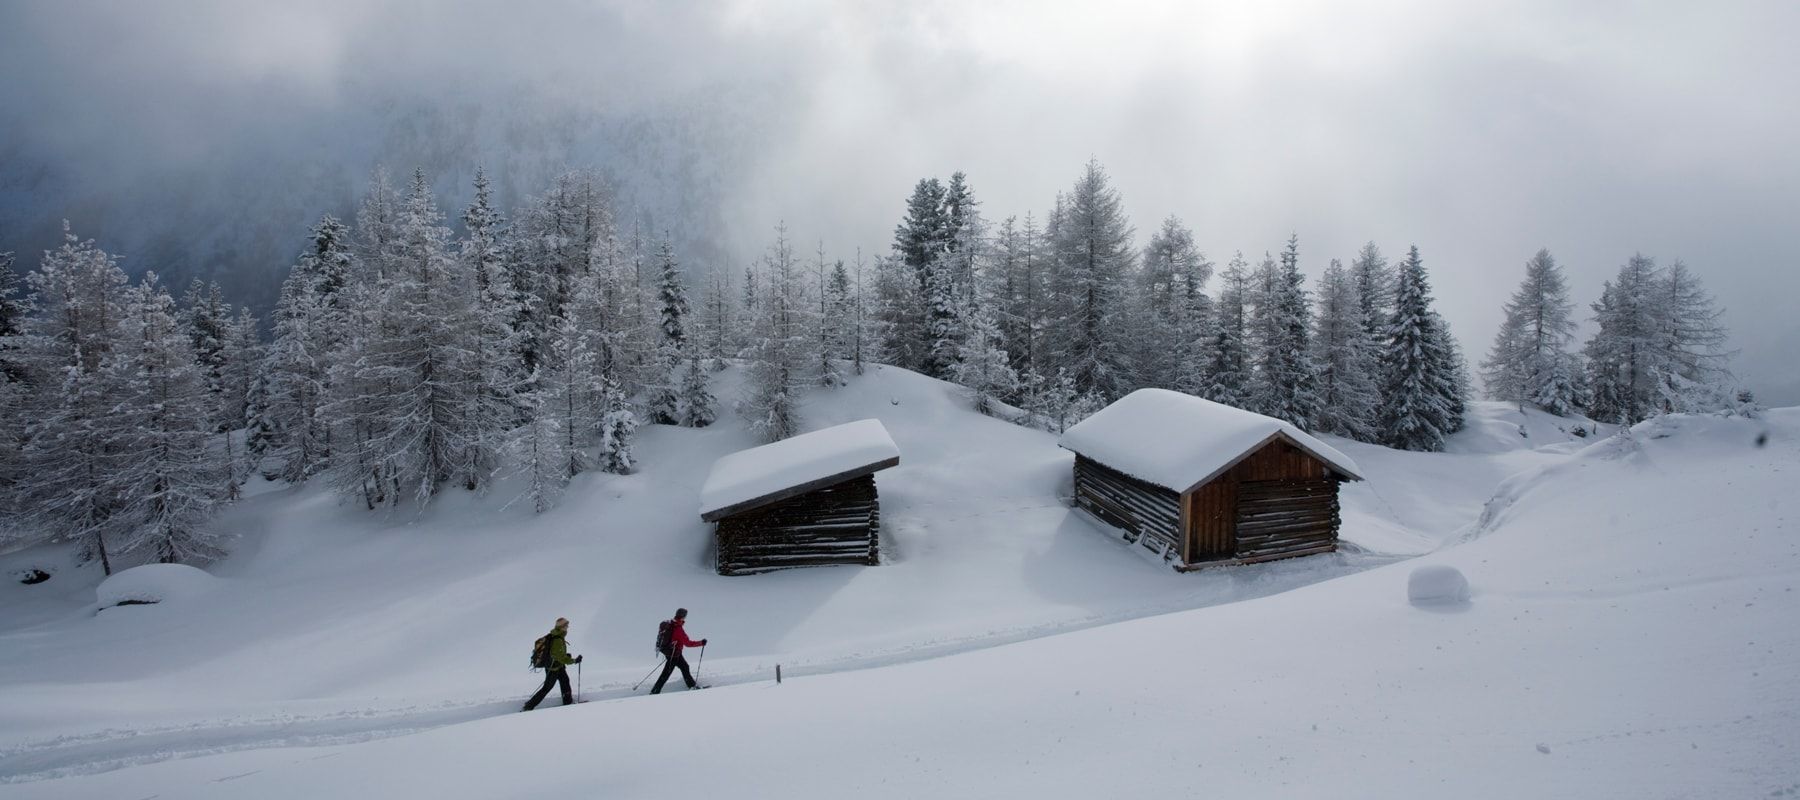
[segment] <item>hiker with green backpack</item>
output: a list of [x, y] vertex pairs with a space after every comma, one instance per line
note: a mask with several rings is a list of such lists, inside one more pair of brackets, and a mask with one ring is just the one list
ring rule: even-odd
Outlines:
[[569, 657], [566, 640], [569, 622], [566, 618], [558, 618], [551, 632], [538, 639], [534, 644], [531, 663], [534, 669], [540, 668], [545, 670], [544, 683], [523, 707], [522, 711], [532, 711], [549, 693], [553, 685], [560, 683], [561, 698], [564, 706], [575, 702], [566, 668], [582, 662], [583, 656]]

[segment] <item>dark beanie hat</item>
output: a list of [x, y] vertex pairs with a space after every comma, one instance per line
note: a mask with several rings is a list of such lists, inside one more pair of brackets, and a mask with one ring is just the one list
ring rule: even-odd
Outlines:
[[675, 618], [680, 619], [685, 618], [688, 613], [687, 609], [683, 608], [679, 608], [675, 613]]

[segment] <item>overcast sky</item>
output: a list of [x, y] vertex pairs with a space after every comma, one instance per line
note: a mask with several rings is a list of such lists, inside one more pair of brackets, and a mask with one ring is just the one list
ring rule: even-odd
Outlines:
[[1686, 260], [1727, 308], [1742, 375], [1768, 399], [1800, 404], [1800, 323], [1791, 312], [1800, 296], [1800, 158], [1794, 145], [1800, 126], [1800, 3], [1114, 2], [1089, 4], [937, 2], [524, 3], [510, 10], [451, 3], [0, 3], [0, 153], [78, 166], [41, 174], [128, 172], [146, 164], [254, 186], [260, 175], [210, 175], [224, 149], [321, 147], [307, 137], [282, 138], [287, 119], [356, 120], [369, 96], [440, 96], [480, 106], [529, 87], [552, 102], [649, 112], [711, 96], [744, 120], [716, 194], [719, 236], [746, 259], [758, 252], [777, 219], [837, 255], [886, 247], [913, 181], [965, 170], [989, 218], [1044, 212], [1091, 156], [1105, 164], [1143, 238], [1169, 213], [1185, 219], [1210, 257], [1222, 263], [1240, 249], [1253, 261], [1297, 232], [1309, 275], [1373, 239], [1391, 256], [1420, 245], [1445, 314], [1473, 359], [1487, 348], [1503, 303], [1535, 249], [1547, 246], [1567, 267], [1582, 308], [1632, 252]]

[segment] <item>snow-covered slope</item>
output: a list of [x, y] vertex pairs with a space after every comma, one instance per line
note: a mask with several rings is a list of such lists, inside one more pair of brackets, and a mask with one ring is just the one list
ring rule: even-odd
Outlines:
[[[453, 494], [418, 520], [378, 520], [310, 492], [271, 494], [233, 512], [249, 537], [201, 611], [172, 605], [21, 613], [0, 615], [0, 779], [31, 779], [0, 790], [16, 797], [659, 796], [673, 784], [698, 796], [1121, 796], [1142, 791], [1223, 796], [1759, 796], [1800, 789], [1790, 743], [1800, 739], [1799, 549], [1789, 488], [1800, 465], [1800, 410], [1771, 411], [1766, 447], [1752, 445], [1762, 425], [1739, 420], [1672, 420], [1576, 453], [1402, 454], [1340, 443], [1372, 479], [1346, 498], [1346, 536], [1368, 538], [1372, 520], [1426, 543], [1474, 524], [1490, 489], [1462, 486], [1514, 462], [1532, 473], [1507, 485], [1471, 540], [1405, 564], [1354, 554], [1179, 576], [1108, 537], [1062, 505], [1069, 460], [1049, 436], [973, 416], [938, 382], [889, 369], [812, 400], [811, 427], [879, 416], [906, 457], [879, 477], [894, 563], [724, 579], [710, 573], [692, 494], [712, 457], [751, 444], [732, 424], [702, 431], [649, 428], [643, 476], [586, 476], [561, 509], [543, 518]], [[587, 706], [506, 715], [533, 686], [522, 666], [530, 640], [560, 612], [575, 620], [574, 649], [588, 653]], [[648, 667], [653, 624], [681, 603], [695, 610], [690, 629], [714, 644], [702, 670], [722, 684], [704, 692], [633, 698], [627, 690]], [[1407, 578], [1414, 564], [1452, 564], [1475, 585], [1467, 607], [1425, 611], [1407, 604]], [[1427, 504], [1395, 490], [1443, 481]], [[1403, 530], [1405, 519], [1442, 520], [1444, 526]], [[788, 665], [786, 684], [771, 683], [774, 662]], [[5, 586], [2, 603], [38, 587]]]
[[[716, 684], [761, 678], [780, 662], [790, 675], [913, 660], [1108, 622], [1274, 593], [1394, 560], [1378, 542], [1394, 524], [1383, 509], [1352, 501], [1348, 540], [1372, 539], [1365, 550], [1204, 576], [1178, 574], [1067, 507], [1072, 456], [1051, 435], [974, 414], [954, 387], [904, 370], [880, 368], [837, 390], [812, 392], [802, 413], [808, 430], [878, 417], [903, 453], [902, 464], [877, 475], [883, 506], [883, 566], [826, 568], [727, 579], [712, 572], [710, 529], [696, 514], [702, 481], [716, 458], [757, 444], [734, 417], [703, 430], [648, 425], [639, 438], [640, 474], [583, 474], [552, 513], [533, 515], [527, 503], [501, 508], [515, 490], [503, 487], [484, 498], [449, 490], [424, 510], [374, 515], [317, 489], [264, 491], [227, 512], [220, 522], [243, 535], [233, 556], [210, 570], [225, 579], [188, 603], [114, 608], [94, 616], [96, 569], [68, 570], [35, 587], [0, 582], [0, 780], [78, 772], [215, 748], [355, 739], [505, 713], [535, 686], [524, 666], [530, 644], [558, 615], [573, 619], [572, 647], [587, 656], [582, 677], [591, 697], [622, 696], [652, 665], [655, 624], [681, 605], [693, 610], [689, 629], [712, 642], [703, 669]], [[1475, 517], [1480, 505], [1471, 502], [1455, 527], [1406, 535], [1410, 553]], [[719, 373], [718, 395], [736, 395], [737, 369]]]

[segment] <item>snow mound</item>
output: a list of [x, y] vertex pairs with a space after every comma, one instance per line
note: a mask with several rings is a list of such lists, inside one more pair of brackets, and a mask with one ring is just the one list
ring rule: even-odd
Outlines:
[[1408, 598], [1410, 603], [1416, 606], [1436, 606], [1461, 604], [1470, 600], [1470, 586], [1466, 577], [1456, 568], [1446, 565], [1428, 565], [1413, 569], [1408, 580]]
[[1181, 493], [1218, 474], [1273, 437], [1281, 436], [1352, 480], [1363, 479], [1355, 463], [1346, 455], [1290, 424], [1274, 418], [1173, 391], [1161, 389], [1141, 389], [1131, 393], [1065, 431], [1059, 445], [1128, 475]]
[[197, 568], [179, 564], [147, 564], [122, 571], [107, 578], [96, 587], [97, 600], [103, 608], [126, 604], [147, 604], [202, 595], [213, 587], [219, 579]]

